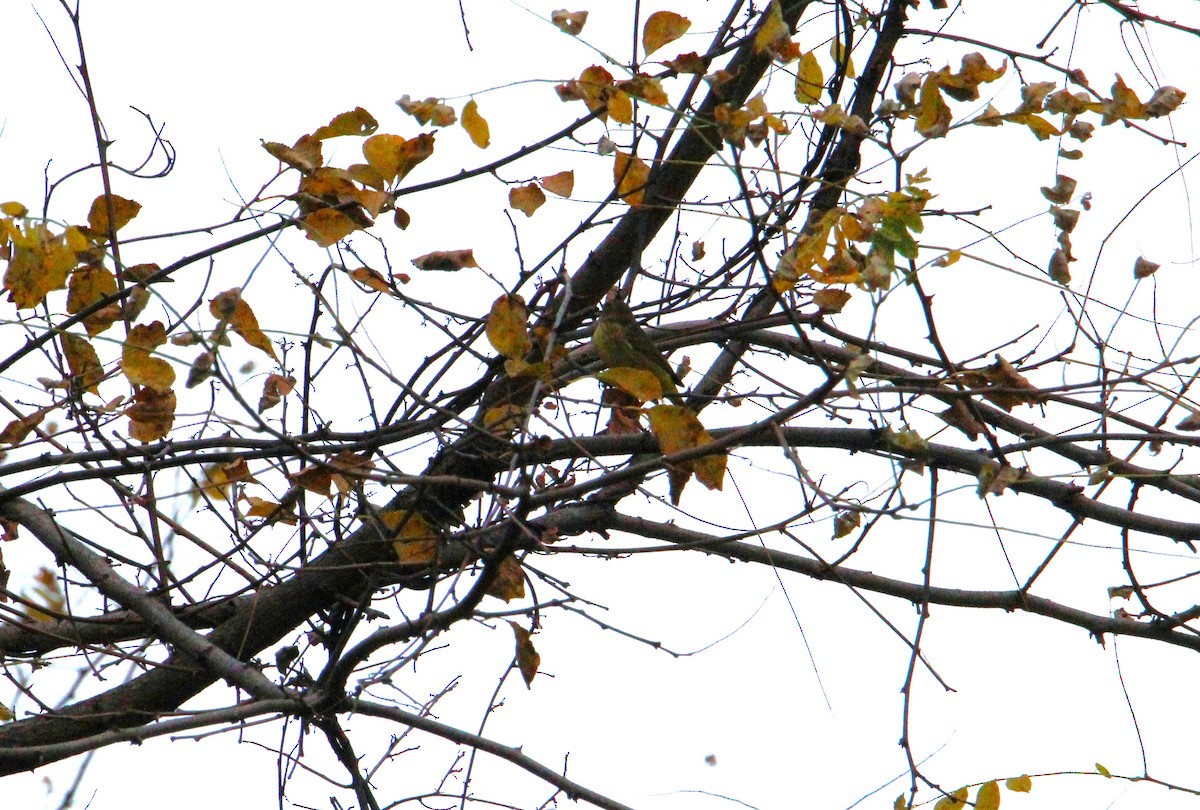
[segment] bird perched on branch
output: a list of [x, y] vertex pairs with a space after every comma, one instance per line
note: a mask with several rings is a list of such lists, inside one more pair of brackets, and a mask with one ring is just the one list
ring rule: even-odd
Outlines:
[[634, 368], [651, 372], [659, 382], [664, 394], [676, 403], [683, 403], [677, 389], [682, 382], [647, 334], [642, 330], [629, 306], [625, 302], [610, 294], [595, 325], [592, 342], [601, 359], [610, 367]]

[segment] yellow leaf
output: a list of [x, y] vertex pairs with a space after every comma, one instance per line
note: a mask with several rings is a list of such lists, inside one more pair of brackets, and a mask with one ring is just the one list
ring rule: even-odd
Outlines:
[[669, 102], [669, 98], [662, 87], [660, 79], [640, 74], [633, 79], [621, 82], [617, 84], [618, 89], [631, 97], [635, 97], [657, 106], [666, 106]]
[[338, 210], [331, 208], [321, 208], [305, 216], [303, 221], [306, 237], [315, 242], [321, 247], [329, 247], [335, 244], [350, 234], [361, 229], [360, 225], [352, 220], [345, 214]]
[[979, 787], [975, 804], [975, 810], [999, 810], [1001, 796], [999, 786], [995, 780], [990, 780]]
[[642, 38], [644, 52], [647, 56], [661, 47], [680, 38], [688, 31], [691, 25], [690, 20], [676, 13], [668, 11], [660, 11], [652, 14], [648, 17], [644, 26]]
[[258, 483], [249, 470], [248, 465], [244, 458], [238, 456], [233, 461], [208, 465], [203, 470], [204, 480], [198, 483], [192, 492], [193, 502], [197, 501], [203, 494], [216, 500], [227, 501], [230, 487], [236, 483]]
[[1011, 791], [1016, 792], [1030, 792], [1032, 788], [1032, 782], [1030, 777], [1026, 775], [1012, 778], [1006, 780], [1006, 788]]
[[1112, 99], [1105, 104], [1102, 124], [1107, 125], [1119, 120], [1141, 119], [1147, 117], [1145, 109], [1135, 93], [1124, 83], [1122, 77], [1118, 74], [1111, 89]]
[[499, 562], [496, 577], [486, 591], [486, 594], [502, 600], [507, 603], [514, 599], [523, 598], [525, 594], [523, 569], [513, 554], [510, 553]]
[[573, 171], [568, 170], [544, 177], [539, 180], [540, 185], [546, 190], [561, 197], [569, 198], [573, 190], [574, 176]]
[[607, 103], [607, 112], [617, 123], [630, 124], [633, 120], [633, 108], [631, 98], [628, 94], [620, 90], [615, 89], [608, 98]]
[[448, 251], [435, 251], [412, 259], [412, 263], [419, 269], [427, 271], [442, 271], [447, 272], [460, 270], [469, 267], [479, 267], [474, 258], [472, 249], [463, 249]]
[[72, 387], [98, 395], [98, 384], [104, 375], [97, 353], [92, 345], [83, 337], [64, 331], [60, 336], [60, 341], [70, 374]]
[[538, 208], [546, 202], [546, 196], [540, 187], [533, 183], [509, 190], [509, 206], [518, 210], [530, 218]]
[[644, 199], [645, 187], [649, 174], [649, 167], [638, 157], [618, 150], [615, 155], [614, 170], [614, 182], [619, 196], [627, 203], [632, 206], [640, 205]]
[[250, 508], [246, 511], [246, 516], [251, 517], [272, 519], [269, 522], [276, 522], [288, 525], [297, 525], [298, 519], [296, 515], [289, 510], [283, 510], [279, 503], [252, 496], [246, 496], [245, 501], [250, 504]]
[[530, 632], [514, 622], [508, 621], [513, 629], [516, 642], [515, 660], [518, 668], [528, 688], [529, 687], [538, 670], [540, 663], [540, 656], [532, 644]]
[[572, 36], [577, 36], [582, 30], [588, 18], [588, 12], [584, 11], [570, 12], [566, 10], [556, 10], [551, 13], [551, 22], [562, 31]]
[[532, 341], [528, 333], [527, 324], [528, 315], [524, 299], [517, 294], [505, 294], [495, 300], [486, 321], [486, 332], [488, 340], [501, 355], [511, 358], [523, 358], [532, 348]]
[[[98, 266], [86, 266], [77, 269], [71, 274], [68, 287], [67, 310], [68, 314], [76, 314], [117, 292], [116, 279], [108, 269]], [[120, 304], [115, 303], [102, 308], [86, 318], [84, 324], [89, 336], [93, 336], [104, 331], [124, 316]]]
[[144, 387], [133, 396], [133, 404], [123, 412], [130, 420], [129, 436], [133, 439], [144, 442], [159, 441], [167, 436], [173, 424], [176, 402], [176, 394], [171, 390], [160, 391], [149, 387]]
[[966, 806], [968, 794], [968, 788], [962, 787], [953, 793], [943, 797], [934, 806], [934, 810], [957, 810]]
[[620, 366], [603, 370], [597, 374], [597, 378], [605, 384], [623, 391], [641, 402], [662, 399], [664, 394], [662, 384], [654, 373], [649, 370]]
[[0, 703], [0, 722], [7, 722], [14, 719], [15, 715], [9, 707], [2, 703]]
[[211, 314], [223, 323], [227, 323], [246, 343], [262, 351], [278, 361], [274, 346], [261, 330], [256, 317], [250, 306], [241, 297], [241, 291], [235, 288], [219, 294], [210, 301], [209, 309]]
[[28, 212], [28, 208], [19, 202], [11, 201], [0, 204], [0, 213], [8, 217], [25, 217]]
[[922, 85], [915, 126], [918, 133], [928, 139], [944, 137], [948, 131], [951, 123], [952, 117], [951, 111], [942, 97], [938, 82], [937, 74], [929, 74]]
[[357, 106], [354, 110], [337, 115], [328, 124], [318, 128], [313, 134], [313, 138], [320, 140], [342, 136], [365, 136], [373, 134], [378, 128], [378, 123], [369, 112]]
[[756, 53], [770, 52], [777, 53], [790, 43], [790, 31], [783, 19], [778, 0], [772, 0], [769, 6], [761, 19], [758, 30], [755, 34], [754, 47]]
[[375, 170], [386, 183], [395, 179], [400, 169], [401, 149], [406, 142], [405, 138], [392, 134], [380, 133], [367, 138], [362, 144], [362, 151], [371, 169]]
[[525, 420], [525, 413], [520, 407], [512, 404], [505, 404], [490, 408], [484, 414], [482, 420], [484, 428], [495, 435], [506, 435], [521, 428]]
[[388, 510], [379, 515], [380, 520], [386, 528], [393, 532], [393, 546], [399, 561], [404, 564], [417, 565], [428, 565], [436, 562], [438, 551], [438, 535], [420, 514], [402, 510]]
[[[686, 407], [674, 405], [657, 405], [648, 411], [651, 431], [655, 436], [664, 455], [669, 455], [703, 445], [712, 441], [710, 434], [705, 430], [695, 413]], [[684, 484], [691, 473], [695, 473], [698, 480], [709, 489], [720, 489], [723, 483], [727, 454], [718, 452], [700, 459], [674, 465], [672, 480], [672, 501], [677, 504]]]
[[24, 230], [10, 235], [9, 260], [3, 279], [4, 289], [9, 290], [9, 299], [22, 309], [40, 305], [50, 291], [62, 288], [66, 283], [68, 274], [77, 263], [76, 252], [71, 247], [69, 234], [55, 235], [42, 223], [29, 223]]
[[175, 380], [175, 371], [166, 360], [150, 356], [153, 350], [164, 343], [166, 339], [164, 325], [159, 321], [155, 321], [150, 324], [140, 324], [133, 327], [123, 345], [121, 367], [131, 384], [145, 387], [161, 392], [169, 391]]
[[1096, 764], [1096, 769], [1099, 774], [1106, 778], [1111, 778], [1111, 774], [1109, 770], [1104, 766], [1098, 762]]
[[464, 106], [461, 117], [461, 124], [468, 134], [472, 142], [479, 148], [484, 149], [488, 147], [490, 142], [490, 131], [488, 123], [479, 113], [477, 102], [472, 98]]
[[955, 263], [961, 259], [962, 255], [961, 250], [951, 250], [933, 262], [933, 266], [938, 267], [947, 267]]
[[[88, 216], [89, 229], [102, 238], [107, 239], [109, 232], [109, 210], [105, 195], [100, 195], [93, 201]], [[141, 207], [139, 203], [112, 194], [111, 200], [115, 220], [111, 230], [118, 231], [137, 215]]]
[[813, 52], [807, 52], [801, 58], [798, 66], [795, 87], [795, 97], [801, 104], [815, 104], [820, 103], [820, 95], [824, 88], [824, 78], [822, 69]]
[[856, 78], [856, 73], [852, 57], [845, 50], [844, 43], [841, 38], [835, 38], [831, 41], [830, 50], [830, 54], [835, 64], [844, 74], [846, 78]]

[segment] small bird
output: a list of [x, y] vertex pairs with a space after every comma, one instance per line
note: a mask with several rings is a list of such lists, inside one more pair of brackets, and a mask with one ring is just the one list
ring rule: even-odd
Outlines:
[[596, 323], [593, 335], [592, 342], [601, 359], [610, 367], [634, 368], [651, 372], [659, 382], [664, 394], [675, 402], [682, 402], [677, 388], [682, 382], [650, 338], [641, 328], [628, 305], [617, 297], [610, 297], [606, 302]]

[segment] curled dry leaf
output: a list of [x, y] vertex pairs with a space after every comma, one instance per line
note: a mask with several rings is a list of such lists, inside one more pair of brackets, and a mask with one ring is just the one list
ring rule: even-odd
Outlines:
[[1135, 261], [1133, 271], [1135, 279], [1143, 279], [1153, 275], [1159, 269], [1161, 265], [1139, 256]]
[[567, 34], [573, 36], [579, 35], [587, 21], [588, 15], [588, 11], [579, 11], [571, 12], [564, 9], [560, 9], [551, 12], [551, 22], [562, 31]]
[[479, 267], [473, 256], [473, 248], [447, 251], [434, 251], [412, 259], [412, 263], [419, 269], [427, 271], [434, 271], [453, 272], [469, 267]]

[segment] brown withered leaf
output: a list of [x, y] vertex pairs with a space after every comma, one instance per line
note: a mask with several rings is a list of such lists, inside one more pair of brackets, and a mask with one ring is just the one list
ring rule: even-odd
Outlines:
[[474, 258], [472, 249], [462, 249], [447, 251], [435, 251], [412, 259], [412, 263], [419, 269], [427, 271], [440, 271], [447, 272], [456, 271], [470, 267], [479, 267]]
[[258, 405], [257, 410], [260, 414], [282, 402], [282, 397], [291, 392], [294, 388], [296, 381], [294, 376], [284, 376], [272, 373], [267, 376]]
[[502, 600], [506, 602], [525, 597], [524, 576], [523, 569], [514, 555], [510, 553], [499, 562], [495, 578], [487, 589], [486, 594]]

